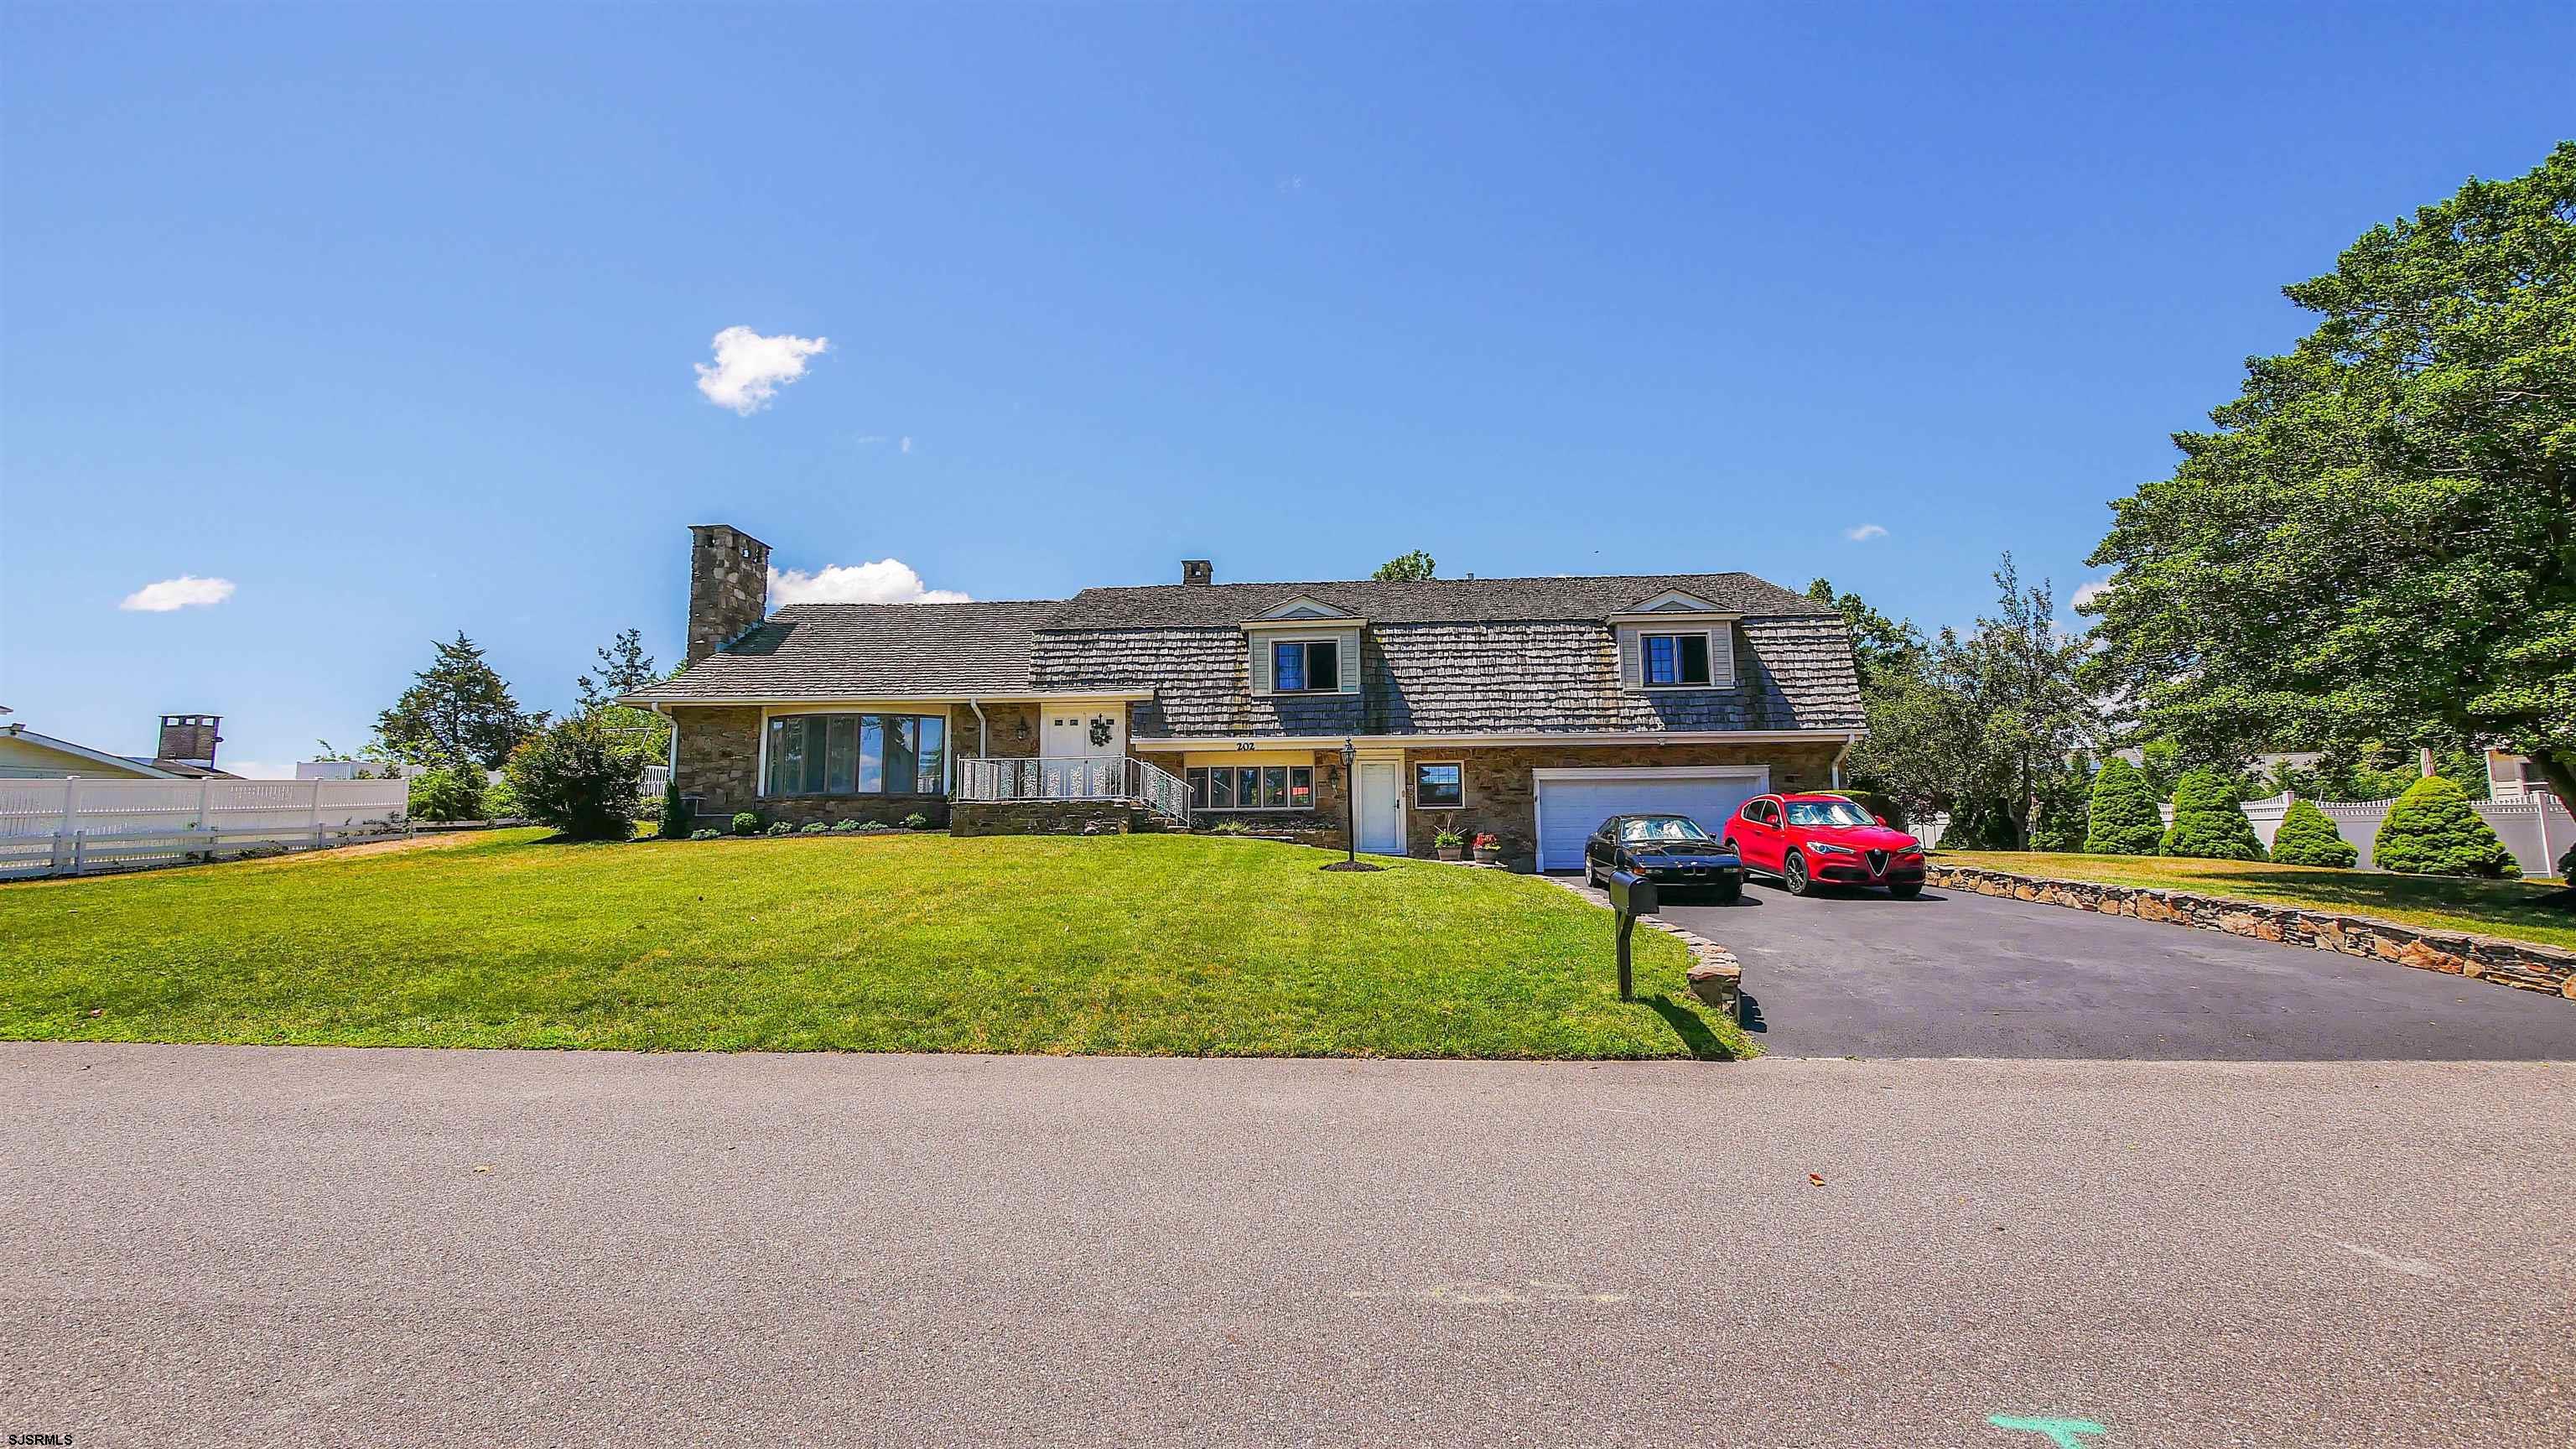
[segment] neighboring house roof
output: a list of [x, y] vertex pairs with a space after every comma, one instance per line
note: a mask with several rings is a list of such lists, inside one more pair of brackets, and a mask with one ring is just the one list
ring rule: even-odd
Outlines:
[[1372, 623], [1479, 622], [1563, 620], [1597, 622], [1665, 592], [1684, 592], [1705, 600], [1720, 612], [1777, 616], [1838, 616], [1836, 610], [1749, 574], [1733, 572], [1718, 574], [1279, 583], [1189, 584], [1087, 589], [1065, 604], [1051, 626], [1058, 629], [1150, 628], [1231, 625], [1256, 619], [1274, 606], [1303, 596]]
[[746, 635], [670, 680], [624, 696], [633, 703], [680, 703], [740, 699], [902, 698], [1029, 693], [1035, 627], [1063, 605], [1058, 600], [925, 604], [802, 604], [783, 607]]
[[64, 755], [86, 765], [103, 767], [140, 778], [152, 779], [183, 778], [182, 769], [160, 762], [141, 760], [111, 754], [33, 731], [22, 725], [11, 725], [0, 730], [0, 738]]
[[123, 757], [134, 763], [147, 766], [179, 778], [210, 778], [225, 779], [238, 778], [229, 772], [189, 761], [147, 757]]

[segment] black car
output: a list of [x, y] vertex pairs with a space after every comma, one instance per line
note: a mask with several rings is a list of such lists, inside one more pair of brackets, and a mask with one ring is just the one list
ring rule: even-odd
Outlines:
[[1588, 884], [1603, 884], [1608, 873], [1615, 870], [1641, 875], [1668, 889], [1705, 889], [1719, 902], [1732, 902], [1740, 896], [1744, 874], [1743, 862], [1736, 852], [1713, 839], [1691, 818], [1671, 813], [1610, 816], [1585, 844], [1585, 875]]

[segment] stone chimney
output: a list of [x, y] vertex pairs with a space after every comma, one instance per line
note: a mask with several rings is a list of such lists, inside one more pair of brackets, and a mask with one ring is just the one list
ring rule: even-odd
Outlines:
[[191, 763], [211, 768], [220, 742], [219, 730], [220, 716], [198, 714], [171, 714], [160, 717], [160, 729], [155, 758]]
[[1211, 561], [1184, 559], [1182, 563], [1182, 580], [1185, 585], [1208, 585], [1213, 583], [1213, 569]]
[[686, 660], [691, 665], [716, 652], [763, 621], [766, 609], [769, 546], [729, 525], [693, 525]]

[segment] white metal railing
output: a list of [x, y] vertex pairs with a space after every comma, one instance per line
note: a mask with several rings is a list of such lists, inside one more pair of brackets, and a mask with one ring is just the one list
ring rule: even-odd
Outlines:
[[1161, 768], [1132, 758], [1101, 756], [1097, 757], [1035, 757], [962, 759], [956, 762], [955, 800], [973, 802], [1030, 801], [1070, 801], [1129, 802], [1143, 805], [1178, 821], [1186, 822], [1191, 814], [1187, 783]]

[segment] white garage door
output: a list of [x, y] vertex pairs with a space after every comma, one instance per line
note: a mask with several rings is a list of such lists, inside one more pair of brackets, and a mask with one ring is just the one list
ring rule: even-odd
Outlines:
[[1661, 769], [1566, 769], [1536, 771], [1538, 862], [1540, 870], [1581, 870], [1584, 842], [1604, 819], [1616, 814], [1673, 813], [1691, 816], [1714, 836], [1723, 835], [1725, 821], [1743, 801], [1769, 790], [1766, 766], [1684, 767]]

